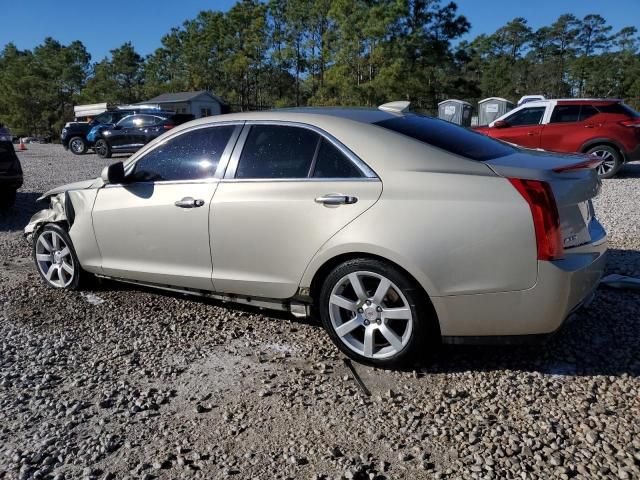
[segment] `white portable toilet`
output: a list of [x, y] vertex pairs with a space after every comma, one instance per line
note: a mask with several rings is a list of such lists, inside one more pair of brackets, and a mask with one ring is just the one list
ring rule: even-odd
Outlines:
[[469, 102], [453, 99], [449, 99], [438, 103], [438, 118], [463, 126], [469, 127], [471, 124], [472, 106]]
[[508, 100], [500, 97], [489, 97], [478, 102], [478, 124], [483, 126], [488, 124], [495, 120], [514, 108], [514, 104]]

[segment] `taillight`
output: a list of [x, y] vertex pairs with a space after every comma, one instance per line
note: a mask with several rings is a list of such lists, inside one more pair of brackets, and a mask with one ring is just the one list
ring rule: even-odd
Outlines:
[[622, 125], [626, 127], [631, 127], [640, 128], [640, 118], [635, 119], [618, 122]]
[[563, 248], [560, 229], [559, 215], [555, 198], [549, 184], [543, 181], [509, 178], [509, 180], [527, 202], [530, 208], [533, 219], [537, 245], [537, 256], [538, 260], [552, 260], [562, 258], [563, 254]]
[[168, 130], [174, 128], [175, 125], [171, 124], [166, 124], [162, 127], [164, 127], [164, 129]]
[[576, 171], [580, 170], [595, 169], [600, 166], [604, 160], [601, 158], [595, 157], [597, 158], [591, 158], [587, 160], [572, 164], [555, 168], [552, 170], [557, 173], [562, 173]]

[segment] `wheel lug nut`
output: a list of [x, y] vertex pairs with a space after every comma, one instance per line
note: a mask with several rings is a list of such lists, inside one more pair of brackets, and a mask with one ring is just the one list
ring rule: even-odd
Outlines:
[[379, 306], [376, 308], [377, 312], [382, 312], [382, 307]]
[[371, 305], [372, 301], [371, 303], [371, 300], [366, 300], [366, 304], [369, 305]]
[[364, 325], [367, 326], [370, 324], [370, 321], [366, 319], [364, 321]]
[[382, 322], [380, 318], [376, 319], [376, 324], [380, 325]]
[[361, 308], [359, 308], [357, 309], [358, 313], [363, 313], [363, 309]]

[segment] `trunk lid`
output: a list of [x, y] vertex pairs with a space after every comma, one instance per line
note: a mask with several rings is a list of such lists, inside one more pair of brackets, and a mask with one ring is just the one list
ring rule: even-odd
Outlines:
[[568, 155], [523, 149], [518, 153], [501, 157], [484, 162], [499, 175], [510, 178], [537, 180], [547, 182], [550, 186], [557, 204], [563, 247], [568, 249], [592, 242], [589, 225], [594, 219], [594, 212], [592, 200], [599, 192], [601, 184], [595, 169], [570, 170], [558, 173], [553, 170], [582, 162], [590, 157], [583, 155]]

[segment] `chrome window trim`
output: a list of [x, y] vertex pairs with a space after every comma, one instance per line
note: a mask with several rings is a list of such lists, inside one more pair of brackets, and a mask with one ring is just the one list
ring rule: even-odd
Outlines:
[[131, 174], [138, 162], [155, 150], [169, 141], [189, 132], [207, 128], [213, 128], [227, 126], [236, 126], [233, 130], [226, 146], [222, 153], [213, 177], [209, 177], [201, 179], [166, 181], [144, 182], [134, 182], [126, 184], [115, 184], [118, 185], [131, 185], [141, 183], [166, 184], [185, 183], [185, 182], [196, 183], [214, 179], [218, 180], [222, 177], [242, 130], [243, 121], [228, 121], [197, 125], [171, 134], [161, 142], [159, 142], [151, 148], [142, 153], [142, 154], [125, 165], [125, 176]]
[[220, 180], [220, 182], [229, 183], [254, 183], [259, 182], [263, 183], [300, 182], [324, 183], [335, 182], [380, 182], [379, 177], [352, 177], [340, 178], [336, 177], [332, 178], [331, 177], [317, 178], [312, 177], [310, 178], [307, 177], [303, 178], [243, 178], [239, 179], [233, 178], [224, 178]]
[[333, 145], [355, 165], [361, 173], [365, 176], [350, 178], [349, 181], [362, 181], [379, 180], [377, 174], [362, 160], [336, 138], [324, 130], [314, 125], [295, 121], [273, 120], [251, 120], [245, 122], [242, 132], [234, 150], [223, 178], [223, 181], [235, 181], [239, 182], [248, 181], [260, 181], [264, 182], [275, 181], [337, 181], [338, 179], [328, 177], [320, 178], [309, 177], [301, 178], [266, 178], [244, 179], [236, 179], [235, 176], [240, 157], [250, 130], [251, 125], [274, 125], [304, 128], [313, 131]]

